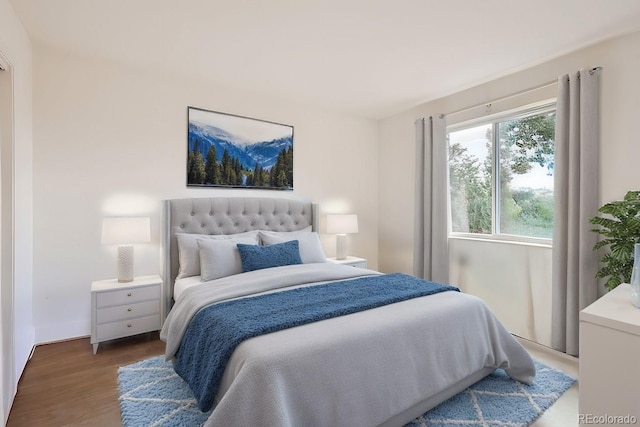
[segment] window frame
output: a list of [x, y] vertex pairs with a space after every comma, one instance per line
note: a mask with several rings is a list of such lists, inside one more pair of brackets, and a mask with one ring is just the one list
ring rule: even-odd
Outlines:
[[463, 232], [456, 232], [452, 231], [451, 202], [451, 183], [449, 177], [449, 162], [447, 172], [447, 185], [449, 205], [449, 213], [448, 217], [449, 223], [448, 232], [449, 238], [453, 238], [489, 241], [529, 244], [538, 246], [551, 247], [553, 239], [503, 233], [498, 232], [500, 217], [500, 166], [499, 123], [510, 120], [514, 120], [558, 110], [556, 97], [546, 100], [511, 109], [493, 114], [480, 117], [449, 125], [447, 125], [446, 132], [447, 147], [450, 142], [449, 133], [491, 124], [492, 130], [491, 152], [492, 160], [492, 193], [491, 234]]

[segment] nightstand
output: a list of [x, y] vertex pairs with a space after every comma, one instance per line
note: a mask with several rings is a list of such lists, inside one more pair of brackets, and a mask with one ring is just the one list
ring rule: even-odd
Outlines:
[[157, 330], [161, 329], [161, 309], [162, 279], [157, 275], [135, 277], [133, 281], [125, 283], [120, 283], [115, 279], [96, 281], [92, 282], [91, 290], [92, 308], [91, 341], [93, 348], [93, 353], [96, 354], [100, 342]]
[[328, 261], [337, 264], [345, 265], [362, 268], [367, 268], [367, 259], [349, 256], [344, 259], [327, 258]]

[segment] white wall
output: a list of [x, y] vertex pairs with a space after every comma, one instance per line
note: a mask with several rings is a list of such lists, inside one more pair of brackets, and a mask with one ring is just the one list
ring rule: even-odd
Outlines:
[[[381, 175], [379, 197], [381, 201], [379, 211], [379, 268], [384, 271], [412, 271], [414, 168], [415, 139], [414, 132], [414, 121], [418, 118], [435, 114], [445, 113], [484, 103], [555, 80], [558, 76], [585, 68], [603, 66], [601, 93], [602, 128], [601, 133], [600, 189], [593, 189], [599, 191], [601, 203], [623, 197], [626, 191], [640, 188], [640, 176], [637, 165], [640, 157], [640, 145], [637, 140], [640, 133], [640, 122], [637, 118], [640, 112], [640, 80], [637, 76], [637, 71], [640, 66], [640, 33], [635, 33], [604, 42], [450, 96], [424, 104], [380, 122], [380, 147], [379, 154]], [[501, 283], [503, 287], [513, 286], [511, 273], [502, 275], [498, 267], [492, 274], [497, 283]], [[518, 251], [512, 251], [514, 258], [501, 259], [501, 253], [496, 251], [493, 261], [498, 266], [502, 263], [517, 262]], [[550, 278], [550, 263], [540, 273], [537, 285], [544, 290], [544, 277]], [[467, 243], [457, 244], [457, 250], [466, 245], [468, 251], [483, 251], [473, 242]], [[529, 279], [523, 271], [516, 286], [520, 289], [525, 289]], [[535, 257], [541, 259], [545, 258], [544, 248]], [[512, 330], [507, 319], [501, 318]], [[513, 320], [514, 325], [521, 320]]]
[[[5, 0], [0, 0], [0, 52], [9, 62], [10, 70], [4, 72], [4, 79], [10, 79], [9, 85], [12, 93], [12, 123], [8, 126], [13, 129], [8, 141], [3, 133], [2, 144], [9, 144], [13, 159], [9, 159], [8, 168], [12, 169], [8, 183], [3, 173], [3, 186], [9, 186], [9, 193], [13, 193], [13, 200], [2, 200], [3, 214], [7, 205], [14, 204], [9, 216], [3, 216], [2, 221], [13, 219], [13, 227], [9, 227], [10, 232], [2, 235], [2, 239], [14, 239], [8, 245], [11, 252], [12, 273], [5, 276], [10, 278], [9, 283], [3, 283], [0, 290], [2, 299], [2, 359], [1, 416], [4, 421], [8, 415], [8, 410], [15, 395], [18, 380], [26, 363], [34, 342], [34, 331], [32, 317], [33, 216], [32, 211], [33, 194], [32, 129], [32, 56], [30, 39], [10, 4]], [[3, 158], [3, 168], [7, 164]], [[8, 305], [10, 313], [5, 310]]]
[[[271, 197], [305, 197], [319, 203], [321, 211], [321, 233], [324, 229], [324, 214], [331, 212], [353, 212], [360, 216], [360, 234], [350, 236], [352, 253], [368, 258], [372, 268], [377, 265], [378, 194], [377, 190], [378, 138], [376, 121], [351, 118], [274, 98], [169, 74], [164, 70], [137, 69], [99, 59], [83, 57], [37, 45], [34, 49], [34, 226], [34, 317], [38, 342], [88, 335], [90, 331], [90, 285], [93, 280], [115, 277], [116, 249], [99, 245], [102, 216], [133, 214], [150, 215], [152, 220], [152, 244], [136, 246], [136, 275], [159, 273], [161, 201], [167, 198], [252, 195]], [[186, 156], [187, 105], [294, 125], [294, 193], [260, 190], [186, 189]], [[335, 236], [322, 236], [327, 256], [335, 256]]]
[[513, 334], [526, 338], [547, 346], [551, 346], [551, 248], [543, 246], [522, 243], [518, 244], [512, 243], [506, 244], [502, 242], [453, 238], [450, 242], [450, 282], [460, 287], [462, 291], [482, 298], [498, 318], [502, 320]]

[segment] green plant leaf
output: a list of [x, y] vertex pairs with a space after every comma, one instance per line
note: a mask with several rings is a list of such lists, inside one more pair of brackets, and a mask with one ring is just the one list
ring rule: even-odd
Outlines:
[[605, 204], [598, 209], [599, 215], [590, 219], [589, 223], [597, 226], [589, 231], [599, 234], [603, 238], [594, 245], [593, 250], [608, 249], [600, 260], [602, 266], [595, 276], [600, 279], [608, 278], [605, 285], [610, 291], [624, 281], [629, 282], [633, 265], [633, 259], [634, 245], [640, 241], [640, 191], [630, 191], [625, 194], [624, 199], [610, 202]]
[[607, 282], [606, 281], [606, 286], [608, 290], [612, 290], [613, 289], [622, 283], [622, 281], [620, 277], [618, 276], [611, 276]]
[[640, 201], [640, 191], [630, 191], [628, 192], [627, 192], [624, 198], [624, 201], [628, 201], [631, 202], [636, 201]]
[[604, 217], [595, 217], [590, 220], [591, 224], [599, 225], [603, 228], [611, 230], [611, 229], [615, 229], [619, 227], [620, 223], [620, 221]]
[[619, 261], [624, 262], [630, 258], [631, 258], [633, 254], [634, 242], [630, 241], [625, 241], [614, 244], [612, 244], [610, 248], [611, 252], [611, 258]]

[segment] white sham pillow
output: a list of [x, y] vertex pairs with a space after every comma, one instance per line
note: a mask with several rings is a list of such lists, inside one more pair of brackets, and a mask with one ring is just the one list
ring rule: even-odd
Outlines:
[[[304, 235], [312, 233], [312, 225], [299, 230], [285, 232], [281, 231], [275, 231], [259, 230], [260, 239], [263, 236], [277, 236], [286, 237], [290, 240], [294, 240], [294, 236], [295, 237], [299, 235]], [[261, 244], [266, 245], [264, 241], [261, 240]]]
[[238, 243], [257, 246], [255, 239], [250, 238], [226, 239], [225, 240], [197, 239], [197, 243], [199, 248], [199, 253], [201, 273], [201, 281], [204, 282], [241, 273], [243, 272], [242, 263], [239, 251], [237, 247]]
[[196, 234], [176, 233], [176, 237], [178, 246], [179, 268], [177, 279], [200, 275], [201, 271], [199, 249], [197, 239], [208, 240], [221, 240], [230, 241], [240, 239], [252, 239], [252, 244], [258, 244], [259, 240], [259, 235], [257, 230], [242, 233], [226, 235], [210, 235]]
[[311, 263], [323, 263], [327, 261], [317, 232], [282, 232], [260, 231], [260, 239], [263, 245], [270, 245], [298, 239], [299, 245], [300, 258], [304, 264]]

